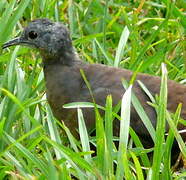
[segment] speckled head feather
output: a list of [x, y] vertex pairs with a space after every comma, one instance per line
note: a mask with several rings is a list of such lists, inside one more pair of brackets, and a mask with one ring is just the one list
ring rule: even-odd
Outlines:
[[56, 61], [61, 61], [65, 59], [65, 61], [69, 61], [69, 59], [73, 59], [72, 56], [74, 56], [74, 51], [72, 45], [72, 43], [70, 37], [69, 32], [65, 26], [61, 23], [57, 22], [52, 22], [51, 20], [44, 18], [46, 19], [38, 19], [34, 20], [28, 24], [28, 25], [24, 30], [20, 37], [11, 40], [3, 45], [3, 49], [4, 48], [15, 45], [24, 45], [33, 47], [38, 49], [40, 52], [43, 58], [44, 62]]

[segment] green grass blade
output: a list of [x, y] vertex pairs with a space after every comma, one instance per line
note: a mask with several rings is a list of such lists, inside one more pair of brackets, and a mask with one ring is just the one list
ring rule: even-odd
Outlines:
[[112, 107], [112, 96], [110, 95], [109, 96], [108, 95], [106, 100], [105, 115], [105, 131], [106, 143], [105, 147], [106, 145], [105, 154], [105, 166], [104, 164], [106, 174], [109, 175], [109, 174], [113, 174], [113, 159], [112, 155], [113, 151], [113, 124], [112, 120], [113, 122]]
[[48, 173], [46, 164], [40, 159], [39, 159], [27, 149], [22, 145], [12, 138], [12, 137], [5, 133], [5, 138], [6, 136], [7, 140], [14, 144], [19, 151], [27, 158], [35, 164], [42, 172], [44, 174], [47, 176], [48, 176]]
[[[171, 179], [172, 174], [171, 169], [171, 158], [172, 160], [171, 156], [172, 154], [171, 152], [173, 143], [175, 139], [174, 138], [174, 134], [172, 130], [173, 129], [170, 129], [168, 135], [166, 139], [166, 143], [164, 157], [164, 163], [165, 165], [162, 173], [162, 177], [165, 179]], [[174, 121], [175, 127], [177, 127], [178, 122], [180, 118], [181, 109], [181, 105], [180, 103], [175, 113], [173, 121]], [[168, 110], [167, 113], [168, 114], [169, 114]], [[168, 118], [170, 119], [170, 115]]]
[[[2, 26], [5, 27], [6, 30], [1, 32], [0, 34], [1, 40], [0, 38], [0, 42], [3, 42], [7, 40], [7, 37], [9, 37], [11, 32], [12, 32], [12, 30], [16, 24], [17, 22], [23, 14], [25, 9], [28, 5], [30, 2], [30, 0], [24, 0], [23, 2], [22, 0], [16, 8], [15, 12], [13, 14], [13, 9], [11, 10], [12, 16], [10, 17], [9, 18], [7, 23], [6, 26]], [[5, 15], [6, 17], [6, 14]]]
[[81, 168], [95, 175], [96, 175], [96, 171], [95, 171], [94, 167], [85, 160], [82, 158], [81, 158], [79, 154], [75, 153], [70, 149], [66, 147], [61, 144], [60, 145], [55, 142], [51, 140], [47, 137], [44, 137], [45, 140], [50, 144], [59, 150], [61, 154], [62, 154], [77, 171], [83, 175], [83, 174], [85, 175], [83, 171], [80, 170], [80, 168]]
[[142, 173], [142, 168], [138, 159], [133, 152], [130, 152], [131, 155], [135, 165], [137, 177], [139, 180], [144, 180], [143, 171]]
[[140, 62], [144, 56], [145, 53], [149, 46], [157, 36], [160, 32], [162, 28], [163, 29], [166, 25], [167, 23], [167, 19], [165, 19], [160, 25], [158, 28], [152, 35], [146, 43], [145, 45], [141, 50], [135, 62], [135, 63], [130, 66], [133, 70], [137, 69], [137, 68], [140, 63]]
[[[134, 93], [132, 93], [132, 103], [139, 116], [147, 129], [153, 140], [154, 142], [155, 140], [155, 131], [153, 126], [152, 125], [152, 124], [145, 111], [137, 97], [136, 97]], [[125, 88], [125, 90], [128, 86], [127, 82], [125, 81], [123, 81], [123, 85]]]
[[[90, 148], [88, 135], [86, 127], [83, 116], [82, 110], [78, 108], [78, 120], [79, 130], [80, 138], [82, 145], [82, 149], [84, 152], [89, 151], [90, 151]], [[91, 155], [85, 155], [84, 157], [86, 161], [91, 163]]]
[[123, 95], [121, 107], [121, 116], [120, 129], [119, 144], [119, 148], [117, 160], [118, 164], [117, 163], [116, 178], [118, 180], [122, 179], [124, 174], [125, 174], [125, 179], [131, 179], [131, 173], [129, 167], [129, 162], [127, 158], [127, 150], [129, 134], [130, 118], [130, 114], [131, 98], [131, 94], [132, 86], [129, 86], [124, 95]]
[[114, 65], [115, 67], [119, 67], [119, 64], [122, 58], [124, 50], [125, 47], [130, 33], [127, 27], [128, 26], [125, 26], [122, 32], [118, 46], [116, 53], [115, 59], [114, 61]]
[[[47, 106], [47, 121], [50, 135], [51, 139], [56, 142], [60, 144], [62, 143], [61, 140], [60, 136], [55, 123], [54, 118], [52, 114], [51, 110], [49, 106]], [[56, 156], [57, 159], [61, 159], [62, 157], [58, 150], [56, 149], [54, 149]]]
[[153, 172], [152, 179], [155, 180], [159, 179], [161, 162], [162, 162], [163, 146], [163, 144], [165, 140], [164, 138], [166, 118], [167, 97], [167, 72], [165, 67], [163, 63], [162, 68], [162, 74], [160, 90], [160, 94], [158, 110], [157, 120], [156, 131], [156, 135], [154, 151], [153, 159], [152, 174]]

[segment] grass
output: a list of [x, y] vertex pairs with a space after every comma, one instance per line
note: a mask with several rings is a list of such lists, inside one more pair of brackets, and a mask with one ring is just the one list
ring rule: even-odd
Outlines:
[[[76, 0], [44, 0], [32, 1], [28, 0], [16, 1], [0, 0], [0, 45], [10, 38], [16, 36], [31, 19], [46, 17], [56, 21], [63, 21], [69, 27], [74, 44], [82, 60], [91, 63], [102, 63], [113, 66], [130, 69], [136, 73], [141, 72], [161, 76], [162, 80], [159, 98], [152, 97], [146, 88], [139, 82], [141, 86], [151, 99], [158, 115], [158, 121], [156, 131], [135, 95], [131, 91], [131, 85], [123, 81], [124, 88], [127, 90], [118, 106], [112, 107], [112, 97], [108, 96], [104, 107], [86, 102], [67, 104], [65, 108], [77, 108], [80, 140], [75, 139], [65, 125], [54, 118], [45, 98], [45, 89], [40, 55], [36, 52], [24, 47], [16, 47], [6, 51], [1, 51], [0, 64], [0, 179], [71, 179], [75, 177], [79, 179], [114, 179], [119, 180], [123, 178], [128, 179], [181, 179], [186, 177], [186, 172], [183, 168], [175, 170], [171, 166], [171, 150], [174, 137], [175, 137], [184, 156], [186, 156], [185, 145], [178, 132], [176, 126], [180, 118], [181, 104], [173, 115], [166, 111], [167, 91], [166, 82], [168, 78], [180, 82], [185, 78], [185, 37], [186, 19], [185, 12], [186, 4], [184, 0], [173, 1], [167, 0], [157, 1], [126, 1], [118, 0], [114, 1], [84, 0], [80, 1]], [[155, 144], [151, 149], [145, 149], [136, 133], [129, 127], [131, 102], [139, 114], [148, 130]], [[96, 114], [96, 137], [90, 137], [84, 122], [82, 107], [95, 108]], [[119, 140], [112, 136], [112, 121], [115, 117], [121, 120], [121, 128]], [[164, 136], [166, 120], [171, 128], [165, 140]], [[91, 145], [95, 145], [97, 149], [97, 156], [92, 156]], [[113, 143], [115, 140], [119, 141], [119, 151]], [[99, 114], [100, 108], [105, 110], [104, 117]], [[149, 152], [153, 153], [152, 160], [148, 157]], [[160, 67], [162, 63], [166, 64], [166, 69]], [[121, 116], [117, 114], [121, 106]]]

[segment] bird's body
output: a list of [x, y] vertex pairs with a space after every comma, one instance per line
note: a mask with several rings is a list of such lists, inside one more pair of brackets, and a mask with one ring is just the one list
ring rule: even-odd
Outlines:
[[[113, 105], [115, 105], [120, 101], [125, 90], [122, 84], [122, 79], [129, 81], [133, 75], [132, 71], [127, 70], [125, 69], [117, 68], [100, 64], [84, 64], [82, 61], [76, 60], [76, 56], [74, 62], [69, 65], [64, 65], [59, 63], [50, 65], [44, 68], [45, 80], [46, 78], [47, 95], [48, 101], [51, 107], [56, 118], [64, 121], [66, 125], [70, 128], [74, 135], [76, 130], [74, 127], [78, 127], [77, 120], [77, 111], [74, 109], [68, 109], [62, 108], [64, 104], [72, 102], [92, 102], [92, 98], [88, 89], [80, 73], [80, 68], [84, 73], [89, 83], [90, 83], [94, 98], [97, 104], [103, 106], [105, 105], [106, 97], [111, 94], [113, 99]], [[173, 82], [175, 81], [168, 80], [168, 102], [167, 107], [170, 112], [175, 112], [177, 107], [179, 103], [182, 103], [182, 108], [181, 117], [186, 120], [186, 87], [183, 85]], [[154, 108], [147, 103], [150, 99], [145, 93], [139, 85], [137, 81], [135, 81], [133, 87], [133, 91], [140, 101], [144, 109], [151, 121], [153, 126], [156, 127], [156, 113]], [[147, 75], [148, 74], [139, 73], [136, 79], [144, 83], [153, 96], [159, 94], [161, 81], [160, 77]], [[131, 126], [139, 135], [143, 136], [149, 136], [148, 132], [134, 108], [132, 106], [131, 113]], [[95, 122], [94, 109], [84, 108], [83, 111], [87, 128], [89, 129], [94, 128]], [[119, 123], [115, 122], [114, 127], [114, 132], [117, 136], [119, 132]], [[52, 72], [60, 72], [57, 74]], [[56, 79], [59, 81], [56, 84]], [[180, 128], [184, 128], [181, 125]]]
[[[4, 45], [4, 48], [12, 45], [21, 44], [34, 46], [34, 47], [39, 49], [43, 60], [47, 94], [47, 98], [55, 117], [60, 120], [64, 121], [71, 131], [75, 134], [78, 127], [76, 109], [64, 109], [63, 105], [67, 103], [76, 102], [93, 102], [89, 91], [81, 75], [80, 70], [81, 68], [83, 70], [85, 75], [91, 86], [94, 98], [97, 104], [104, 106], [107, 95], [111, 94], [113, 99], [113, 105], [116, 105], [121, 99], [125, 91], [122, 84], [122, 79], [125, 79], [129, 81], [132, 76], [133, 72], [128, 70], [108, 66], [99, 64], [86, 64], [79, 60], [72, 46], [68, 31], [64, 26], [59, 23], [54, 23], [46, 19], [41, 19], [31, 22], [25, 30], [21, 37], [14, 40], [10, 41]], [[179, 103], [182, 103], [182, 108], [181, 117], [186, 120], [186, 87], [169, 79], [168, 84], [168, 102], [167, 109], [174, 113]], [[133, 91], [140, 101], [154, 127], [156, 126], [156, 113], [153, 107], [147, 104], [149, 98], [141, 88], [136, 80], [133, 86]], [[139, 73], [135, 79], [142, 81], [151, 93], [152, 95], [159, 94], [160, 88], [160, 77]], [[130, 119], [131, 127], [141, 136], [150, 136], [134, 108], [132, 106], [131, 113], [131, 121]], [[84, 108], [83, 110], [85, 122], [88, 129], [94, 128], [95, 123], [94, 109]], [[114, 122], [114, 131], [116, 135], [119, 133], [119, 122]], [[181, 124], [179, 128], [184, 128]]]

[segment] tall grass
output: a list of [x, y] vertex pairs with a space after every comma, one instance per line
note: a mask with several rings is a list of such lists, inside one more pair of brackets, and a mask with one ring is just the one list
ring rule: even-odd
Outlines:
[[[112, 106], [112, 97], [108, 96], [104, 107], [86, 102], [67, 104], [65, 108], [77, 108], [80, 140], [75, 139], [65, 125], [54, 118], [45, 98], [45, 88], [41, 63], [41, 59], [37, 52], [23, 47], [15, 47], [1, 52], [0, 62], [0, 179], [71, 179], [75, 177], [79, 179], [141, 179], [180, 179], [186, 176], [185, 171], [171, 169], [171, 150], [174, 137], [175, 137], [184, 156], [186, 156], [185, 145], [178, 132], [176, 126], [180, 117], [181, 104], [173, 117], [166, 109], [167, 93], [166, 84], [167, 76], [176, 81], [182, 81], [185, 76], [185, 44], [184, 40], [186, 23], [184, 14], [186, 3], [181, 0], [175, 2], [169, 0], [157, 1], [126, 1], [118, 0], [114, 1], [84, 0], [80, 1], [66, 0], [62, 1], [58, 0], [17, 1], [0, 0], [0, 45], [11, 37], [17, 36], [29, 21], [36, 18], [46, 17], [56, 21], [63, 21], [69, 27], [74, 44], [82, 60], [91, 63], [102, 63], [113, 66], [130, 69], [136, 72], [142, 72], [154, 75], [161, 75], [161, 63], [166, 64], [167, 72], [163, 68], [161, 88], [158, 100], [150, 95], [147, 89], [139, 82], [141, 86], [148, 95], [157, 111], [158, 117], [157, 129], [154, 129], [149, 119], [127, 82], [123, 82], [123, 87], [127, 89], [120, 104], [115, 107]], [[130, 119], [130, 107], [132, 103], [147, 128], [155, 144], [151, 149], [145, 149], [137, 135], [129, 125]], [[82, 107], [95, 108], [96, 114], [96, 137], [90, 137], [84, 122]], [[120, 138], [113, 137], [112, 122], [116, 117], [121, 123]], [[166, 140], [163, 135], [165, 131], [165, 119], [170, 127]], [[95, 146], [97, 150], [96, 156], [92, 151], [91, 146]], [[99, 109], [105, 110], [104, 116], [100, 116]], [[119, 141], [119, 150], [115, 146], [114, 141]], [[149, 153], [154, 154], [149, 159]], [[117, 114], [121, 107], [121, 114]]]

